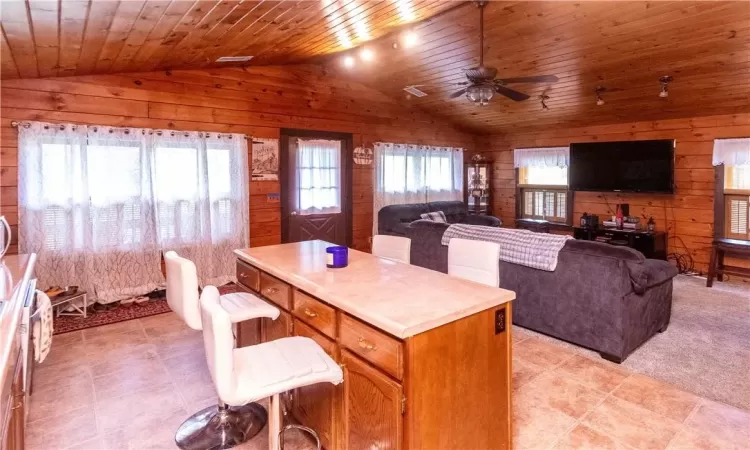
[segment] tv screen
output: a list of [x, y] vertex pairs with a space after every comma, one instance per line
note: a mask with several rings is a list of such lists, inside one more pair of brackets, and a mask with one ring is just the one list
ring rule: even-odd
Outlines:
[[611, 191], [665, 193], [673, 193], [674, 159], [675, 140], [649, 140], [641, 141], [604, 142], [588, 143], [574, 143], [570, 145], [569, 188], [575, 191]]

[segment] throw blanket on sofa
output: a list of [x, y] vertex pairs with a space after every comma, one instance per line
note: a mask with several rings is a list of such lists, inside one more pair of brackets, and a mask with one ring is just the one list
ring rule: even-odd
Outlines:
[[520, 230], [461, 224], [451, 224], [442, 236], [442, 245], [447, 246], [452, 238], [458, 238], [494, 242], [500, 244], [500, 260], [547, 271], [554, 271], [557, 265], [559, 252], [571, 236], [549, 234], [532, 232], [528, 230]]

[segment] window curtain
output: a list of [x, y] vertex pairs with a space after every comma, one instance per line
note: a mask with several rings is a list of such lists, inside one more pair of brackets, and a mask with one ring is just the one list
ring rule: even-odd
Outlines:
[[321, 214], [332, 214], [341, 212], [341, 141], [333, 140], [309, 139], [297, 139], [297, 181], [296, 198], [297, 212], [302, 215]]
[[377, 234], [378, 226], [377, 215], [382, 207], [394, 204], [420, 203], [438, 201], [463, 200], [463, 148], [441, 147], [388, 143], [375, 143], [374, 148], [375, 180], [374, 187], [374, 207], [373, 234]]
[[248, 246], [249, 190], [247, 168], [247, 146], [243, 135], [212, 135], [143, 129], [44, 124], [33, 122], [19, 127], [19, 251], [37, 253], [36, 274], [41, 286], [78, 285], [103, 304], [148, 292], [163, 285], [160, 260], [162, 251], [174, 250], [195, 261], [201, 284], [218, 284], [231, 280], [234, 269], [232, 249]]
[[559, 167], [564, 168], [569, 166], [569, 147], [548, 147], [546, 148], [527, 148], [514, 150], [514, 168], [539, 167]]
[[716, 166], [723, 164], [729, 166], [750, 165], [750, 138], [740, 138], [736, 139], [720, 139], [714, 140], [713, 157], [713, 165]]

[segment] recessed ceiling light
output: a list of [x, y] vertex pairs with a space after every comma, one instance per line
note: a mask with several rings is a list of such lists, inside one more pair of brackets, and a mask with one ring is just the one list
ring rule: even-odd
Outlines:
[[250, 60], [254, 57], [252, 56], [224, 56], [217, 59], [216, 62], [245, 62]]
[[374, 52], [370, 49], [369, 48], [365, 48], [360, 51], [360, 58], [364, 61], [368, 62], [373, 60], [375, 56]]
[[418, 35], [413, 31], [409, 31], [403, 34], [402, 40], [404, 48], [409, 48], [413, 47], [418, 44], [419, 38], [418, 40]]
[[343, 63], [344, 67], [349, 68], [350, 68], [354, 67], [355, 63], [355, 59], [351, 56], [345, 56], [343, 59]]

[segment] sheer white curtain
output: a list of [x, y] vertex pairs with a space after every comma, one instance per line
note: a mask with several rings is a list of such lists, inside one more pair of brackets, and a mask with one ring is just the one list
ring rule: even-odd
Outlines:
[[309, 139], [297, 139], [297, 186], [296, 195], [297, 213], [303, 215], [341, 213], [341, 141], [333, 140]]
[[569, 147], [541, 147], [539, 148], [526, 148], [514, 150], [514, 167], [517, 168], [540, 167], [540, 168], [551, 167], [567, 168], [569, 164]]
[[463, 200], [463, 148], [440, 147], [386, 143], [375, 143], [374, 148], [375, 173], [373, 234], [377, 234], [377, 213], [382, 207], [393, 204], [405, 204], [438, 201]]
[[207, 136], [199, 133], [174, 133], [164, 130], [161, 137], [153, 130], [32, 123], [19, 128], [19, 244], [21, 252], [35, 252], [38, 256], [36, 271], [41, 286], [76, 284], [103, 303], [149, 292], [163, 284], [160, 266], [161, 251], [174, 249], [195, 260], [202, 283], [219, 283], [232, 279], [232, 249], [246, 246], [249, 238], [247, 152], [244, 135]]
[[718, 139], [714, 140], [713, 157], [712, 165], [717, 166], [723, 164], [729, 166], [746, 166], [750, 165], [750, 138], [737, 138], [735, 139]]

